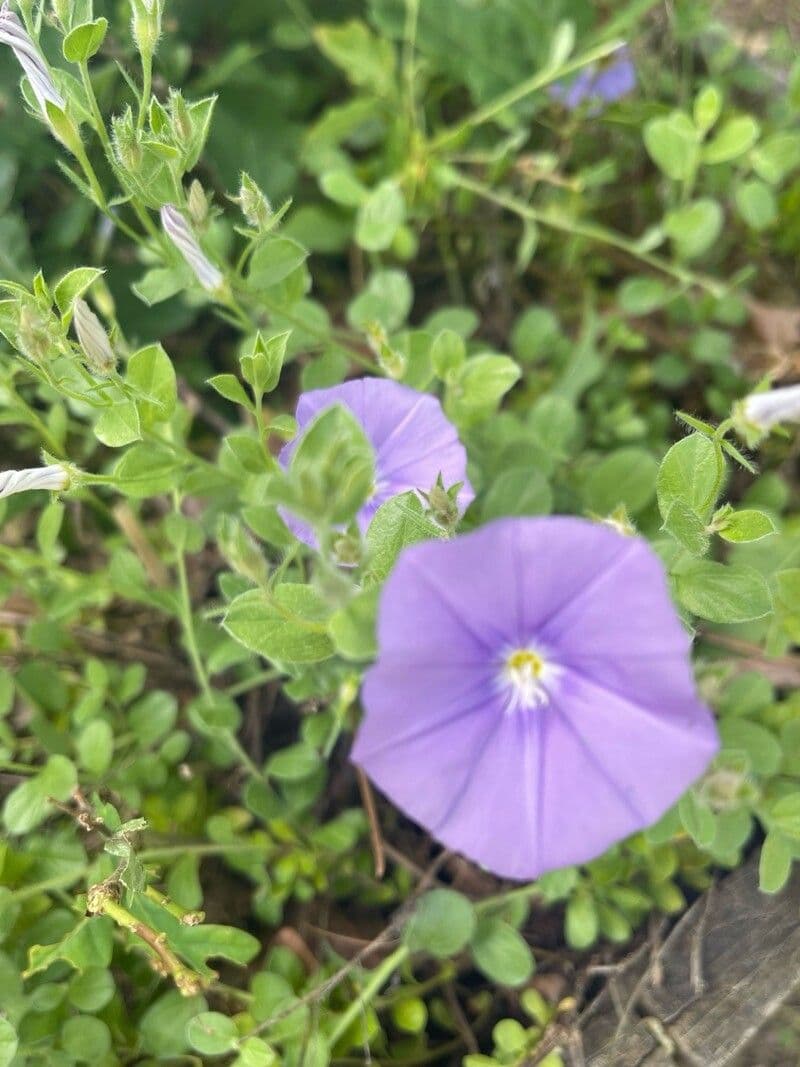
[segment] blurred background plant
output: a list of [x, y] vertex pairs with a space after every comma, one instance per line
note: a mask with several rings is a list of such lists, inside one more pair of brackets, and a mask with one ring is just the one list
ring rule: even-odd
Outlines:
[[[9, 47], [0, 51], [0, 332], [0, 424], [9, 468], [64, 464], [71, 484], [63, 498], [22, 494], [2, 501], [0, 725], [3, 843], [0, 847], [0, 1065], [227, 1060], [242, 1067], [368, 1062], [564, 1063], [558, 1036], [580, 1010], [571, 982], [583, 965], [618, 959], [652, 914], [677, 915], [714, 877], [760, 846], [762, 888], [779, 890], [800, 852], [800, 702], [796, 696], [800, 587], [795, 438], [744, 424], [734, 405], [763, 378], [794, 380], [800, 344], [796, 267], [800, 241], [800, 73], [786, 29], [755, 37], [707, 2], [593, 4], [586, 0], [381, 0], [199, 4], [183, 0], [29, 0], [4, 9], [6, 44], [25, 34], [53, 88], [44, 104]], [[363, 540], [346, 527], [364, 500], [363, 437], [352, 421], [332, 420], [284, 474], [273, 456], [294, 431], [295, 396], [365, 371], [438, 392], [467, 446], [477, 497], [464, 528], [504, 515], [588, 514], [650, 537], [669, 569], [678, 606], [696, 629], [700, 689], [720, 716], [723, 751], [706, 777], [655, 826], [590, 863], [515, 889], [445, 853], [388, 806], [360, 790], [346, 758], [363, 667], [373, 658], [376, 593], [405, 543], [443, 534], [442, 512], [409, 494], [383, 506]], [[295, 542], [277, 513], [286, 500], [299, 500], [325, 551], [316, 555]]]

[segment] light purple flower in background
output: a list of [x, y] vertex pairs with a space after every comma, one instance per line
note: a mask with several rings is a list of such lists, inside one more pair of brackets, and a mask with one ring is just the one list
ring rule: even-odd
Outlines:
[[46, 103], [50, 102], [63, 111], [67, 105], [55, 86], [51, 72], [44, 58], [17, 15], [10, 7], [8, 0], [4, 0], [0, 12], [0, 42], [9, 45], [27, 77], [43, 116], [47, 118]]
[[800, 422], [800, 385], [791, 385], [749, 394], [741, 403], [744, 419], [759, 430], [765, 431], [782, 422]]
[[591, 103], [590, 113], [595, 114], [602, 110], [600, 105], [614, 103], [634, 91], [636, 87], [636, 71], [628, 49], [623, 48], [613, 56], [609, 62], [603, 65], [593, 64], [582, 70], [570, 82], [559, 82], [549, 87], [549, 94], [570, 110], [574, 110], [585, 102]]
[[[359, 530], [365, 532], [379, 506], [394, 496], [413, 490], [428, 491], [433, 487], [440, 472], [446, 488], [462, 482], [457, 498], [458, 510], [463, 513], [475, 496], [466, 474], [467, 455], [454, 427], [445, 416], [437, 398], [417, 391], [391, 380], [368, 377], [349, 381], [330, 388], [310, 391], [301, 395], [297, 407], [298, 435], [279, 454], [280, 465], [287, 467], [306, 429], [322, 413], [338, 404], [343, 406], [355, 417], [375, 451], [375, 490], [356, 517]], [[316, 545], [314, 534], [308, 526], [282, 510], [282, 517], [297, 538], [310, 545]]]
[[398, 807], [444, 844], [503, 877], [528, 880], [548, 870], [591, 860], [616, 841], [656, 821], [704, 770], [719, 747], [713, 716], [696, 695], [688, 654], [690, 641], [671, 602], [662, 565], [644, 540], [622, 536], [607, 526], [569, 517], [502, 519], [452, 541], [432, 541], [410, 546], [402, 553], [383, 591], [378, 618], [379, 659], [367, 674], [363, 691], [364, 715], [351, 758]]

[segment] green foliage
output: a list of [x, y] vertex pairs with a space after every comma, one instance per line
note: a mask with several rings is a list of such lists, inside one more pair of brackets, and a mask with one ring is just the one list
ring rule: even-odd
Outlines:
[[[2, 616], [0, 686], [0, 1064], [205, 1060], [245, 1067], [325, 1067], [337, 1059], [564, 1067], [553, 1039], [574, 1002], [550, 1003], [533, 983], [539, 918], [569, 960], [568, 982], [595, 944], [620, 955], [651, 913], [677, 917], [693, 896], [760, 846], [761, 889], [779, 892], [800, 853], [800, 700], [742, 664], [785, 657], [800, 641], [800, 540], [791, 439], [748, 428], [736, 403], [760, 381], [765, 352], [775, 373], [792, 357], [783, 329], [800, 242], [800, 70], [779, 39], [764, 62], [753, 60], [705, 6], [678, 2], [669, 25], [654, 33], [649, 6], [510, 0], [504, 4], [313, 0], [305, 5], [235, 2], [224, 9], [182, 0], [56, 0], [16, 7], [49, 64], [63, 107], [39, 102], [5, 45], [0, 60], [5, 120], [0, 131], [0, 423], [9, 469], [63, 464], [70, 486], [59, 498], [39, 492], [0, 501]], [[347, 753], [364, 674], [379, 652], [376, 631], [382, 587], [403, 549], [502, 517], [578, 513], [652, 542], [688, 629], [700, 691], [718, 715], [721, 751], [702, 778], [655, 824], [581, 867], [546, 873], [530, 886], [489, 885], [451, 861], [419, 880], [433, 854], [429, 839], [377, 799], [389, 870], [379, 878]], [[438, 396], [467, 449], [475, 502], [459, 521], [452, 486], [410, 486], [359, 526], [356, 517], [380, 482], [380, 463], [358, 422], [341, 406], [325, 411], [297, 438], [296, 393], [336, 384], [365, 372]], [[612, 58], [623, 37], [635, 58], [639, 87], [628, 99], [567, 107], [553, 86]], [[188, 257], [164, 235], [158, 212], [168, 203], [179, 209], [197, 246]], [[83, 300], [111, 351], [102, 367], [75, 332]], [[353, 961], [351, 948], [383, 930], [385, 939]], [[308, 526], [310, 545], [285, 524], [290, 511]], [[200, 254], [224, 279], [204, 289]], [[480, 1040], [480, 1053], [466, 1053], [464, 1018]]]

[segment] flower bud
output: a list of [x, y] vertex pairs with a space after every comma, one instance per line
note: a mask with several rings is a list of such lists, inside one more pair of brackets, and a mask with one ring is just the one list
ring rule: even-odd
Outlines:
[[132, 8], [132, 34], [137, 48], [141, 55], [153, 57], [158, 40], [161, 34], [161, 24], [163, 0], [131, 0]]
[[54, 346], [54, 339], [52, 335], [48, 318], [35, 303], [25, 303], [20, 310], [17, 341], [19, 348], [26, 357], [36, 364], [42, 364], [50, 354]]
[[432, 519], [446, 530], [451, 531], [455, 528], [459, 518], [459, 512], [457, 497], [460, 484], [446, 490], [440, 474], [435, 484], [428, 493], [423, 494], [429, 506], [429, 513]]
[[358, 537], [350, 533], [342, 533], [335, 537], [331, 546], [331, 554], [334, 562], [341, 566], [348, 567], [357, 566], [362, 560], [362, 544]]
[[123, 114], [112, 118], [111, 122], [114, 153], [121, 167], [132, 174], [136, 174], [141, 166], [143, 158], [143, 154], [138, 133], [131, 109], [127, 108]]
[[78, 340], [85, 356], [88, 367], [99, 376], [108, 376], [116, 368], [116, 357], [109, 338], [102, 324], [83, 299], [77, 297], [73, 306], [73, 323]]
[[41, 490], [56, 492], [66, 489], [69, 484], [69, 476], [67, 470], [63, 467], [56, 464], [39, 468], [15, 470], [0, 472], [0, 498], [23, 492]]
[[169, 108], [175, 140], [179, 146], [187, 146], [193, 137], [193, 125], [186, 102], [182, 94], [176, 90], [170, 90]]
[[17, 15], [10, 7], [9, 0], [4, 0], [0, 12], [0, 42], [9, 45], [28, 79], [43, 117], [47, 119], [47, 102], [51, 103], [62, 111], [66, 108], [65, 101], [56, 88], [49, 68], [44, 58]]
[[172, 205], [164, 205], [160, 213], [163, 230], [191, 268], [203, 288], [212, 293], [221, 289], [223, 277], [220, 271], [208, 258], [202, 250], [197, 239], [187, 221], [178, 209]]
[[195, 179], [190, 186], [187, 203], [189, 214], [194, 224], [198, 226], [202, 226], [208, 218], [209, 205], [208, 200], [200, 182]]
[[266, 229], [273, 217], [273, 210], [269, 200], [249, 175], [242, 171], [239, 193], [237, 197], [232, 199], [240, 205], [241, 211], [249, 225], [259, 230]]
[[403, 377], [407, 367], [407, 362], [404, 356], [391, 347], [385, 330], [378, 322], [368, 323], [366, 328], [367, 338], [369, 345], [376, 357], [381, 368], [393, 379], [398, 380]]

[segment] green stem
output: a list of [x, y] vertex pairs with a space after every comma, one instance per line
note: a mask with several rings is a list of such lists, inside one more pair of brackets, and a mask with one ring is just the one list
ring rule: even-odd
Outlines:
[[513, 195], [495, 191], [484, 183], [470, 178], [458, 172], [453, 172], [451, 176], [454, 184], [517, 215], [522, 218], [558, 231], [589, 239], [618, 249], [687, 286], [697, 286], [718, 297], [724, 294], [725, 287], [714, 279], [696, 273], [638, 248], [634, 241], [595, 223], [576, 221], [548, 211], [538, 209]]
[[138, 132], [144, 130], [145, 120], [149, 110], [149, 104], [152, 92], [152, 78], [153, 54], [149, 52], [141, 52], [141, 59], [143, 76], [142, 93], [140, 103], [137, 125]]
[[269, 682], [276, 680], [282, 676], [282, 672], [275, 669], [270, 669], [254, 674], [243, 680], [228, 687], [225, 692], [228, 697], [234, 698], [248, 692], [257, 687]]
[[376, 996], [380, 989], [409, 956], [409, 950], [407, 946], [401, 945], [375, 968], [370, 973], [368, 980], [359, 994], [350, 1004], [343, 1014], [339, 1016], [329, 1038], [330, 1045], [334, 1046], [353, 1023]]
[[[179, 581], [179, 611], [186, 647], [197, 682], [205, 697], [213, 700], [213, 692], [205, 666], [201, 657], [195, 631], [192, 605], [185, 556], [183, 550], [179, 549], [176, 554], [176, 565]], [[173, 503], [175, 514], [180, 515], [180, 499], [177, 493], [173, 493]]]
[[542, 70], [473, 112], [454, 126], [444, 129], [429, 144], [429, 148], [434, 151], [439, 151], [451, 142], [460, 140], [461, 136], [474, 127], [485, 123], [531, 94], [546, 86], [562, 79], [566, 76], [604, 58], [623, 47], [624, 42], [620, 40], [612, 40], [588, 50], [577, 57], [557, 67]]

